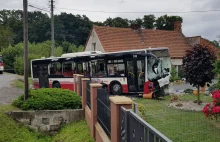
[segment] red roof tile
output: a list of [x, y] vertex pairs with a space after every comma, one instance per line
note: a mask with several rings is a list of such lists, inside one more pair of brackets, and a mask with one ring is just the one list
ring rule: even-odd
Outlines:
[[171, 57], [178, 57], [182, 58], [185, 54], [185, 51], [191, 48], [191, 46], [187, 41], [182, 33], [176, 31], [156, 30], [144, 29], [136, 30], [136, 31], [130, 28], [117, 28], [113, 27], [97, 26], [92, 27], [94, 28], [105, 51], [105, 52], [109, 52], [136, 49], [142, 49], [150, 47], [154, 48], [159, 47], [168, 47], [170, 52]]

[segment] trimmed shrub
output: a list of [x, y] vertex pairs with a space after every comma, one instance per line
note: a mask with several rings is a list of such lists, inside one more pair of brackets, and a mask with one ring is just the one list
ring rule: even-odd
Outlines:
[[185, 93], [192, 94], [193, 94], [193, 89], [185, 89], [183, 92]]
[[66, 90], [55, 88], [45, 88], [41, 89], [35, 90], [30, 90], [29, 93], [29, 97], [25, 102], [24, 99], [24, 95], [19, 96], [19, 98], [13, 102], [13, 106], [15, 106], [22, 109], [23, 110], [51, 110], [70, 109], [77, 109], [81, 108], [81, 98], [71, 91], [70, 90]]

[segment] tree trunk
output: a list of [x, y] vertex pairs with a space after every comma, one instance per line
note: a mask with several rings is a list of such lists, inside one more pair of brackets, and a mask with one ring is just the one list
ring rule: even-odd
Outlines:
[[198, 85], [197, 89], [198, 89], [197, 102], [198, 105], [200, 105], [200, 86]]

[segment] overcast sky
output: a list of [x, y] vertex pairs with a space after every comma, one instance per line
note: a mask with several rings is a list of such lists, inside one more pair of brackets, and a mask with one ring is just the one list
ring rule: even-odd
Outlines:
[[[141, 18], [145, 15], [149, 14], [153, 14], [157, 17], [167, 13], [102, 13], [90, 12], [71, 10], [65, 10], [68, 9], [72, 9], [87, 10], [98, 11], [125, 12], [169, 12], [184, 11], [207, 10], [220, 10], [220, 0], [55, 0], [55, 14], [59, 14], [61, 12], [65, 12], [74, 14], [78, 14], [82, 15], [83, 14], [90, 18], [90, 20], [95, 21], [103, 21], [109, 17], [113, 18], [118, 16], [132, 20], [137, 18]], [[183, 24], [182, 28], [185, 36], [196, 36], [200, 35], [205, 38], [212, 40], [217, 40], [217, 36], [220, 35], [220, 11], [216, 12], [212, 12], [190, 13], [173, 13], [167, 15], [177, 15], [183, 17]], [[5, 9], [23, 9], [23, 0], [0, 0], [0, 10]], [[49, 10], [49, 0], [28, 0], [28, 3], [35, 6], [40, 8], [44, 8]], [[35, 9], [29, 7], [30, 12]], [[67, 8], [65, 9], [59, 9], [61, 8]]]

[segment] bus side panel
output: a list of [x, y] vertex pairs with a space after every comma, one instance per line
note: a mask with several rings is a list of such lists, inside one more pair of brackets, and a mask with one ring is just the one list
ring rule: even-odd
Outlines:
[[120, 82], [120, 83], [122, 86], [122, 92], [125, 93], [129, 93], [128, 88], [127, 82], [127, 78], [125, 77], [111, 77], [107, 78], [91, 78], [92, 82], [99, 83], [103, 83], [107, 85], [108, 85], [108, 90], [110, 93], [110, 84], [112, 81], [116, 81]]
[[62, 89], [68, 89], [72, 91], [74, 90], [74, 85], [73, 78], [50, 78], [49, 81], [49, 85], [51, 89], [52, 87], [52, 86], [54, 82], [54, 81], [59, 82], [60, 85]]
[[[49, 88], [52, 88], [52, 85], [54, 81], [58, 81], [60, 84], [62, 89], [68, 89], [72, 91], [74, 90], [74, 84], [72, 80], [74, 80], [72, 78], [68, 79], [63, 79], [65, 78], [59, 79], [54, 79], [50, 78], [49, 81]], [[39, 89], [40, 87], [39, 88], [39, 83], [38, 79], [33, 79], [33, 85], [34, 89]]]
[[129, 93], [128, 89], [128, 85], [126, 84], [122, 84], [123, 91], [122, 89], [123, 93]]
[[64, 89], [68, 89], [72, 91], [74, 90], [74, 84], [72, 83], [61, 83], [61, 88]]
[[148, 94], [152, 92], [154, 90], [153, 85], [153, 83], [149, 81], [147, 81], [146, 83], [145, 81], [144, 88], [144, 94]]
[[39, 83], [40, 82], [36, 79], [37, 80], [33, 79], [33, 85], [34, 89], [39, 89], [40, 88]]

